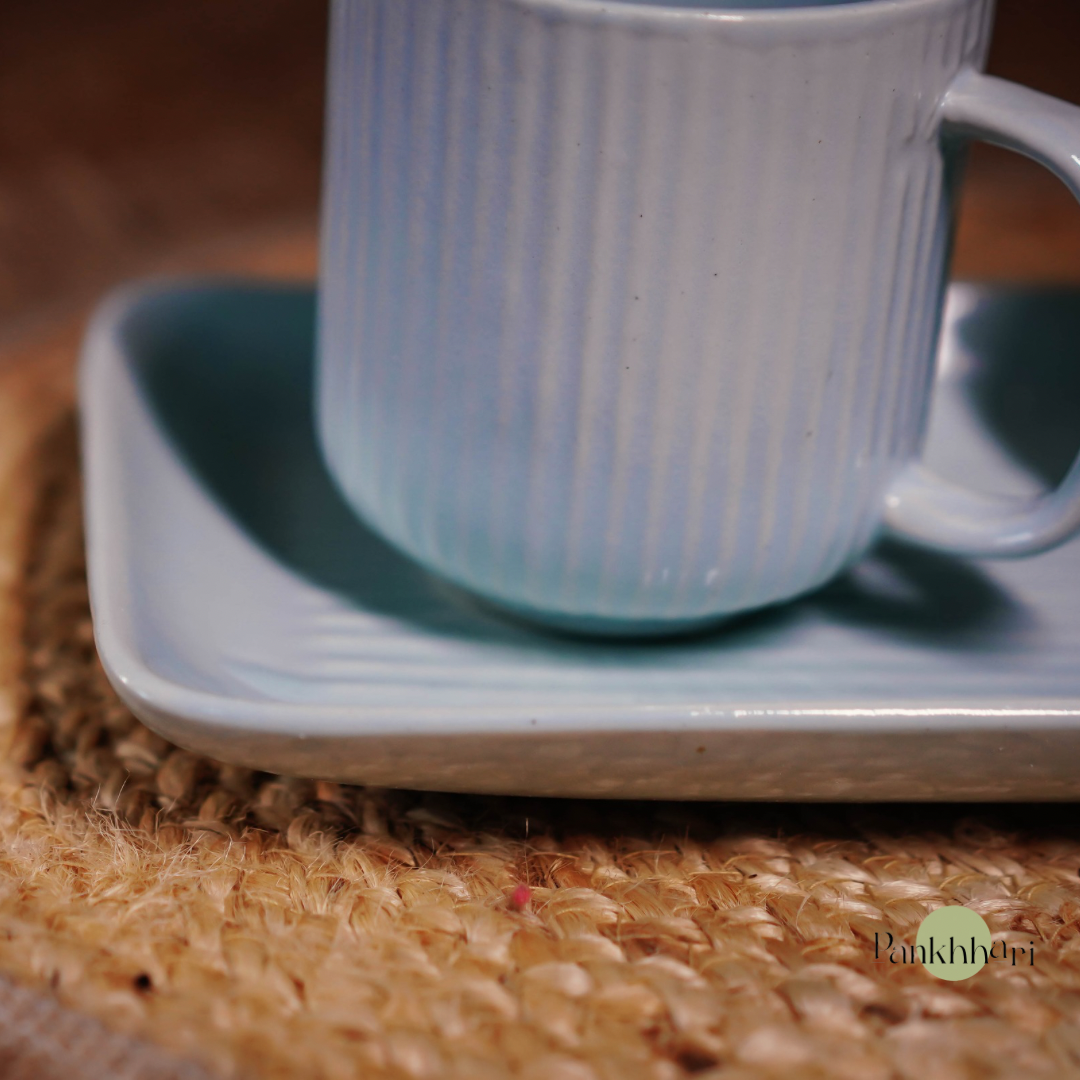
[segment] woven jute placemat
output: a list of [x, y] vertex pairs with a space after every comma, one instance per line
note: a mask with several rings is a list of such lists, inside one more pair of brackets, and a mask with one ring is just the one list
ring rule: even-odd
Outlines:
[[[84, 571], [71, 371], [80, 325], [48, 323], [7, 348], [0, 370], [0, 655], [6, 740], [0, 787], [0, 971], [63, 1004], [217, 1073], [264, 1076], [594, 1080], [773, 1077], [930, 1078], [1080, 1075], [1080, 841], [1071, 808], [742, 806], [535, 801], [370, 790], [259, 774], [207, 760], [170, 745], [138, 723], [112, 695], [95, 658]], [[918, 966], [894, 967], [875, 960], [875, 935], [910, 941], [927, 912], [945, 903], [974, 907], [1006, 945], [1036, 949], [1034, 964], [993, 962], [967, 983], [942, 983]], [[310, 253], [274, 240], [240, 264], [279, 270], [310, 266]]]

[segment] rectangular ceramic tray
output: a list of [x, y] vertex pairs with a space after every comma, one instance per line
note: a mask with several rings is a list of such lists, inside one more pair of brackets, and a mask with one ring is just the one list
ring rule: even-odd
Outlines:
[[[746, 617], [709, 636], [650, 644], [579, 641], [533, 630], [489, 612], [415, 567], [352, 517], [333, 487], [318, 456], [310, 417], [314, 297], [310, 288], [211, 282], [144, 286], [105, 304], [88, 334], [81, 375], [90, 585], [100, 655], [119, 694], [148, 725], [184, 747], [254, 768], [387, 786], [517, 794], [704, 799], [1071, 799], [1080, 794], [1080, 542], [1032, 561], [969, 564], [886, 544], [843, 580], [795, 604]], [[1080, 295], [953, 288], [929, 456], [939, 471], [991, 490], [1022, 492], [1058, 478], [1080, 439]]]

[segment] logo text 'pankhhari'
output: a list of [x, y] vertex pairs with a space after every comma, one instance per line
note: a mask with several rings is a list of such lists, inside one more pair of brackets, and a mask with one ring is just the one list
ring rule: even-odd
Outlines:
[[898, 965], [921, 963], [932, 975], [947, 981], [961, 981], [972, 977], [991, 961], [1007, 961], [1013, 966], [1034, 966], [1035, 945], [1009, 947], [1003, 942], [993, 943], [987, 923], [975, 912], [965, 907], [942, 907], [931, 913], [921, 924], [915, 945], [897, 944], [892, 934], [875, 934], [875, 961]]

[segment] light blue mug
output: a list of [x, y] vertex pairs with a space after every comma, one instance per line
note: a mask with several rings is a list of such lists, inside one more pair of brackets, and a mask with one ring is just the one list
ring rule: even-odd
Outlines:
[[578, 630], [633, 633], [674, 631], [793, 597], [823, 584], [859, 558], [884, 530], [963, 556], [1030, 556], [1062, 542], [1080, 528], [1080, 466], [1056, 492], [1026, 502], [952, 487], [920, 466], [941, 314], [958, 163], [966, 139], [980, 138], [1016, 149], [1047, 165], [1080, 196], [1080, 109], [981, 74], [992, 26], [992, 0], [849, 0], [827, 4], [756, 3], [648, 5], [621, 0], [334, 0], [319, 330], [318, 425], [328, 466], [357, 512], [406, 553], [460, 585], [536, 619]]

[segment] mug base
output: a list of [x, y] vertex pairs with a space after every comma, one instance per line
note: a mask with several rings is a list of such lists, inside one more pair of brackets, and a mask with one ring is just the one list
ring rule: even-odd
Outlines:
[[597, 639], [644, 640], [691, 636], [717, 630], [740, 613], [733, 613], [690, 618], [652, 619], [616, 618], [560, 613], [478, 596], [484, 606], [534, 627], [574, 636]]

